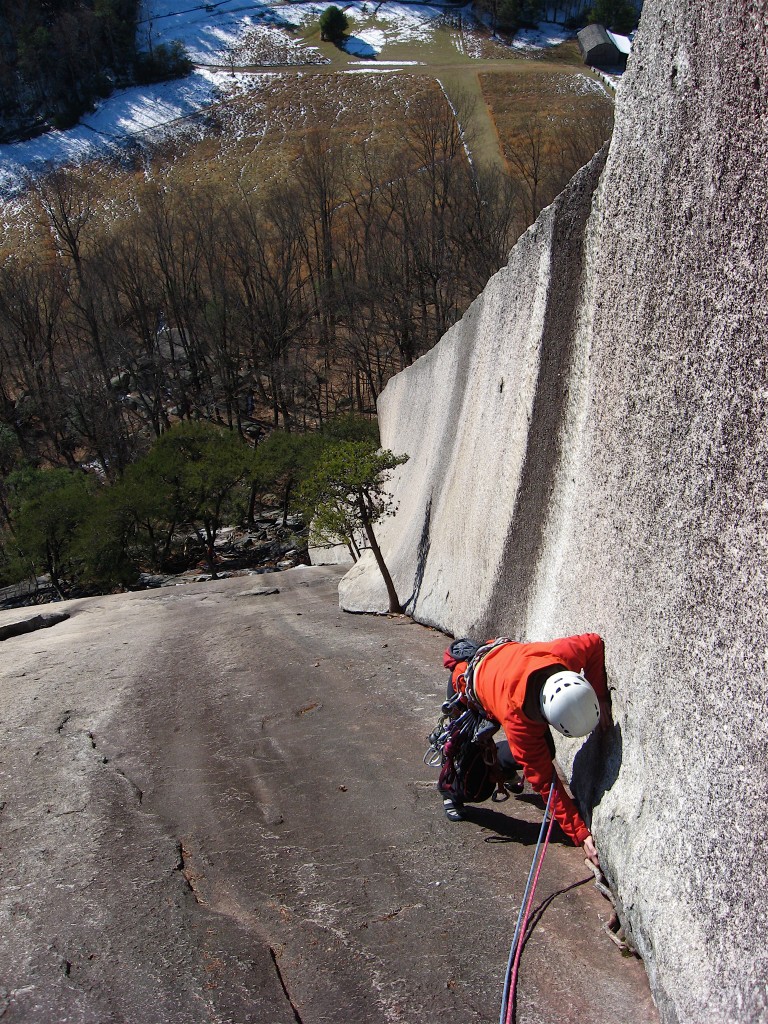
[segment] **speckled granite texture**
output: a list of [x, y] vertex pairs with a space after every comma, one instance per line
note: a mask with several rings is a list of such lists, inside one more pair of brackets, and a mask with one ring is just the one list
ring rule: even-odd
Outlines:
[[[766, 0], [728, 4], [646, 1], [634, 52], [617, 101], [616, 128], [604, 171], [598, 157], [541, 216], [465, 316], [426, 357], [391, 382], [379, 402], [384, 445], [412, 456], [394, 484], [401, 510], [382, 530], [383, 547], [402, 598], [416, 618], [455, 633], [506, 634], [531, 640], [593, 629], [605, 636], [616, 726], [607, 748], [563, 746], [559, 753], [588, 816], [631, 935], [644, 959], [663, 1020], [669, 1024], [759, 1024], [768, 1020], [768, 969], [766, 808], [768, 804], [768, 629], [765, 612], [768, 559], [768, 369], [768, 65]], [[350, 610], [386, 608], [384, 592], [367, 555], [342, 581], [340, 600]]]

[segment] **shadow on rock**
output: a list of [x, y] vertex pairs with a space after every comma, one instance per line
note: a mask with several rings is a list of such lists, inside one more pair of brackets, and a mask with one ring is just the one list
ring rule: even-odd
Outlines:
[[[540, 823], [515, 818], [487, 807], [467, 806], [465, 810], [465, 820], [482, 827], [494, 831], [496, 835], [486, 837], [484, 841], [488, 843], [515, 842], [525, 845], [535, 845], [538, 840], [541, 828]], [[557, 825], [554, 826], [550, 842], [560, 843], [566, 845], [571, 845]]]
[[601, 735], [594, 732], [578, 752], [574, 760], [571, 782], [571, 788], [589, 826], [593, 808], [599, 805], [605, 793], [611, 790], [619, 775], [623, 757], [623, 740], [620, 726], [615, 724], [607, 734]]
[[534, 792], [527, 792], [515, 798], [517, 802], [527, 803], [528, 804], [536, 807], [543, 811], [545, 807], [545, 802], [540, 795]]
[[[417, 563], [413, 591], [403, 604], [403, 610], [411, 615], [414, 611], [422, 586], [425, 573], [427, 560], [430, 548], [430, 534], [432, 499], [431, 494], [425, 512], [425, 517], [417, 553]], [[452, 692], [447, 695], [452, 696]]]

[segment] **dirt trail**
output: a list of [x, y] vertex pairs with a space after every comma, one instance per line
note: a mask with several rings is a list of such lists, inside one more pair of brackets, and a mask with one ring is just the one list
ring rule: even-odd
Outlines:
[[[496, 1021], [508, 948], [542, 813], [533, 796], [478, 810], [472, 820], [453, 826], [440, 813], [432, 771], [421, 760], [444, 685], [441, 654], [446, 638], [407, 619], [343, 615], [336, 604], [337, 569], [303, 568], [268, 577], [251, 577], [66, 604], [72, 617], [50, 629], [7, 640], [0, 672], [0, 846], [0, 1017], [6, 1022], [210, 1022], [412, 1024], [437, 1021]], [[622, 957], [601, 929], [610, 907], [590, 883], [553, 899], [522, 957], [518, 1024], [650, 1024], [657, 1019], [641, 963]], [[580, 853], [560, 838], [547, 854], [539, 889], [542, 899], [588, 876]], [[0, 625], [19, 615], [0, 613]]]

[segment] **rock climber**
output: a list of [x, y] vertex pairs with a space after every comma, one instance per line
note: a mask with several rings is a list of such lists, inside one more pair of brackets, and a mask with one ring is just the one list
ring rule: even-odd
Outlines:
[[[599, 856], [592, 836], [554, 769], [555, 749], [550, 727], [569, 737], [585, 737], [599, 725], [601, 732], [609, 729], [612, 723], [605, 671], [603, 640], [597, 634], [590, 633], [534, 643], [498, 642], [474, 665], [470, 686], [474, 697], [487, 715], [503, 727], [512, 759], [522, 770], [525, 778], [546, 802], [554, 778], [553, 814], [564, 833], [577, 845], [582, 846], [586, 857], [599, 867]], [[451, 688], [457, 692], [465, 691], [467, 662], [458, 661], [452, 669]], [[453, 821], [463, 818], [463, 807], [454, 800], [444, 800], [446, 815]]]

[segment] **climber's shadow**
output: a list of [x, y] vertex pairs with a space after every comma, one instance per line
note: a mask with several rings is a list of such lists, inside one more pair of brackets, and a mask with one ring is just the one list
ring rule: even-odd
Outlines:
[[[514, 817], [509, 813], [503, 813], [487, 806], [472, 805], [464, 808], [465, 820], [495, 833], [486, 837], [484, 841], [488, 843], [515, 842], [524, 845], [535, 845], [539, 838], [542, 824]], [[557, 824], [555, 823], [550, 841], [570, 845]], [[511, 811], [515, 797], [504, 803]], [[536, 802], [543, 807], [541, 800], [529, 801], [526, 796], [519, 798], [527, 802]]]
[[601, 734], [596, 729], [580, 749], [574, 759], [571, 780], [571, 789], [578, 803], [583, 810], [588, 825], [590, 823], [592, 810], [599, 805], [604, 795], [611, 790], [620, 773], [623, 757], [623, 743], [621, 727], [615, 723], [607, 733]]

